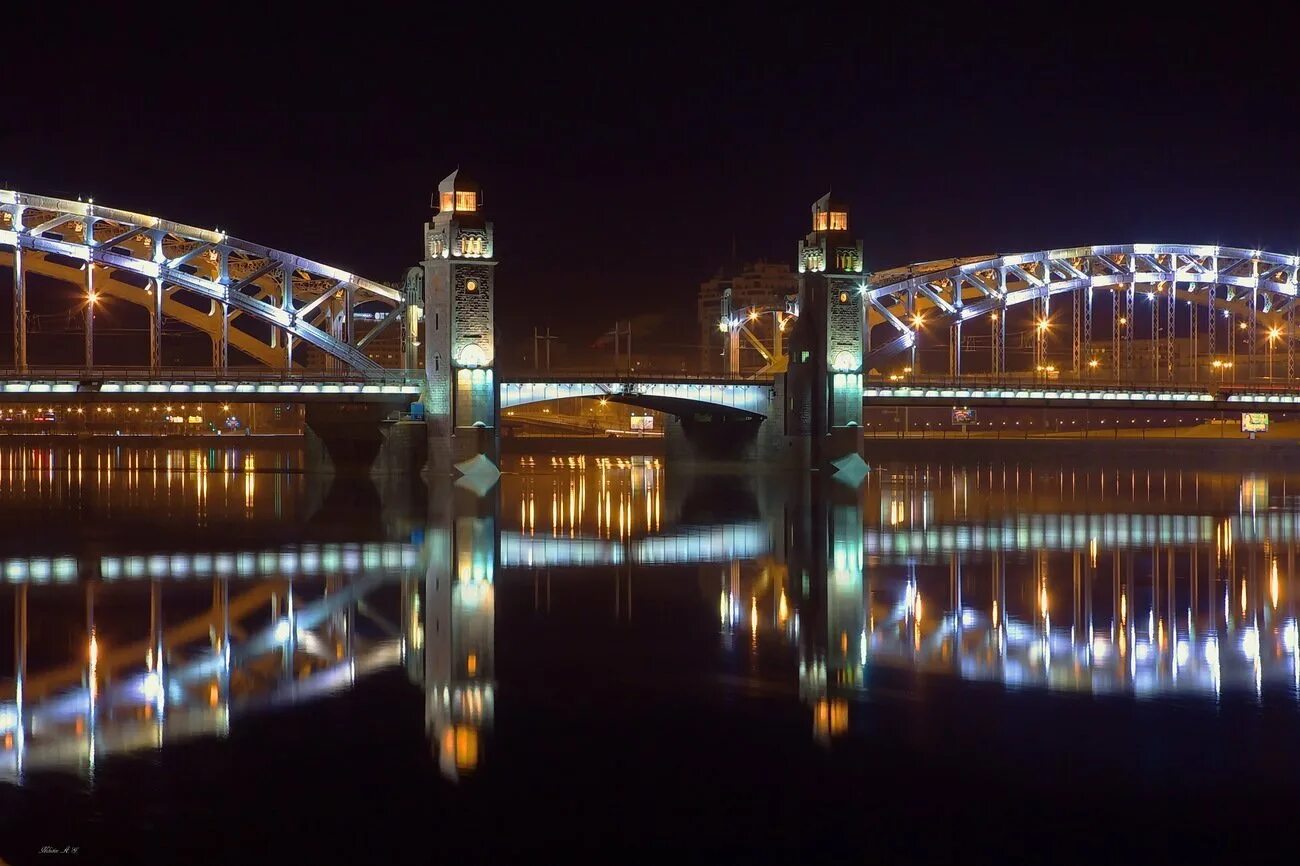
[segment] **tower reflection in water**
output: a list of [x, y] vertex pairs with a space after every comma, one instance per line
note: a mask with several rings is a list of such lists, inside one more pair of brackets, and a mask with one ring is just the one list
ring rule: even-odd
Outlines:
[[[495, 502], [439, 488], [427, 491], [429, 502], [412, 502], [404, 489], [380, 526], [354, 527], [340, 536], [336, 520], [314, 529], [310, 520], [298, 527], [335, 540], [208, 550], [158, 546], [176, 530], [191, 531], [196, 517], [282, 532], [278, 521], [305, 518], [293, 509], [327, 510], [340, 491], [322, 498], [300, 475], [282, 473], [274, 462], [270, 474], [256, 475], [253, 457], [213, 462], [187, 455], [129, 453], [113, 460], [114, 473], [85, 474], [85, 454], [41, 454], [43, 489], [0, 492], [0, 508], [18, 504], [58, 511], [67, 502], [117, 503], [121, 520], [142, 512], [154, 529], [143, 538], [121, 538], [95, 554], [78, 549], [0, 559], [0, 573], [11, 588], [13, 633], [12, 679], [0, 680], [0, 781], [22, 781], [34, 771], [72, 771], [93, 781], [105, 758], [204, 736], [226, 736], [241, 717], [347, 690], [364, 676], [404, 665], [425, 693], [430, 742], [442, 770], [452, 778], [473, 769], [492, 718]], [[160, 503], [134, 494], [159, 483], [173, 494]], [[371, 489], [341, 493], [369, 505], [378, 491]], [[68, 543], [56, 532], [54, 545]]]
[[[786, 519], [786, 560], [811, 591], [792, 605], [785, 586], [766, 579], [769, 569], [758, 569], [747, 586], [743, 568], [733, 566], [725, 583], [722, 619], [724, 634], [746, 627], [755, 639], [798, 644], [800, 693], [812, 710], [815, 735], [822, 740], [847, 730], [853, 697], [865, 689], [872, 669], [897, 669], [1033, 688], [1152, 697], [1190, 696], [1214, 700], [1225, 695], [1300, 701], [1294, 580], [1300, 517], [1291, 494], [1297, 480], [1282, 475], [1135, 470], [1084, 473], [1001, 465], [982, 468], [907, 466], [873, 472], [859, 504], [831, 485], [816, 495], [810, 518]], [[742, 619], [738, 598], [750, 614]]]
[[[14, 597], [15, 676], [0, 700], [0, 773], [11, 780], [42, 767], [78, 768], [91, 777], [103, 756], [199, 735], [224, 735], [242, 714], [351, 687], [368, 673], [401, 666], [423, 690], [428, 743], [441, 774], [459, 779], [489, 760], [497, 691], [496, 626], [498, 585], [532, 591], [541, 613], [540, 576], [576, 568], [612, 578], [615, 620], [631, 619], [634, 579], [640, 595], [693, 576], [704, 590], [653, 638], [676, 642], [696, 613], [717, 616], [726, 655], [753, 659], [744, 676], [760, 681], [797, 683], [816, 740], [826, 742], [849, 731], [877, 677], [896, 670], [1041, 689], [1129, 695], [1300, 701], [1294, 581], [1300, 515], [1291, 492], [1300, 478], [1274, 474], [1134, 469], [1077, 472], [1021, 466], [899, 466], [874, 469], [861, 489], [809, 479], [674, 474], [653, 458], [534, 457], [520, 460], [486, 493], [434, 479], [425, 507], [386, 528], [387, 537], [220, 551], [131, 551], [10, 558], [1, 565]], [[42, 607], [80, 636], [73, 657], [36, 662], [27, 651], [33, 609], [58, 594], [59, 605]], [[252, 510], [253, 487], [247, 503], [238, 489], [232, 508]]]
[[411, 608], [413, 647], [424, 654], [408, 656], [408, 671], [424, 686], [426, 729], [442, 775], [454, 779], [477, 768], [485, 734], [492, 726], [494, 714], [495, 637], [496, 497], [481, 497], [451, 484], [447, 478], [432, 481], [424, 597], [427, 610], [422, 620], [418, 596]]

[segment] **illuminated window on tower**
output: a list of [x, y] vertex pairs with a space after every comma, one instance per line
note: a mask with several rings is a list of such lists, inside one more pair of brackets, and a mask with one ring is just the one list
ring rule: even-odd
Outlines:
[[461, 192], [459, 191], [455, 193], [455, 209], [458, 211], [467, 211], [471, 212], [476, 210], [476, 194], [473, 192]]
[[827, 230], [828, 220], [827, 212], [819, 211], [814, 214], [814, 231], [823, 231]]
[[830, 230], [848, 230], [848, 223], [847, 212], [831, 212], [829, 216]]
[[448, 212], [453, 210], [453, 198], [454, 194], [451, 192], [442, 192], [440, 195], [440, 210], [443, 212]]

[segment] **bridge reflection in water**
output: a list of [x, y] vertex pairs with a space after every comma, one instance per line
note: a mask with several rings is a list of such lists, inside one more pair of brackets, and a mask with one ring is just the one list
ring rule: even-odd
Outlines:
[[[790, 667], [769, 676], [797, 684], [818, 740], [847, 732], [876, 673], [895, 669], [1024, 687], [1128, 695], [1300, 701], [1294, 577], [1300, 514], [1294, 495], [1300, 475], [1123, 468], [1074, 472], [1041, 465], [896, 466], [874, 469], [861, 491], [805, 479], [675, 475], [654, 458], [531, 457], [516, 463], [486, 497], [435, 479], [406, 523], [390, 521], [383, 535], [244, 545], [218, 549], [95, 549], [4, 557], [0, 569], [14, 601], [14, 678], [0, 690], [0, 779], [58, 767], [94, 776], [104, 757], [198, 736], [223, 735], [246, 714], [347, 689], [372, 672], [402, 667], [423, 690], [428, 741], [442, 773], [453, 778], [475, 770], [486, 753], [497, 708], [496, 648], [498, 591], [523, 594], [562, 584], [586, 569], [612, 581], [615, 619], [631, 619], [633, 596], [693, 574], [700, 587], [693, 604], [716, 612], [721, 644], [734, 655], [781, 647]], [[36, 660], [28, 646], [33, 618], [49, 614], [52, 598], [78, 637], [70, 654]], [[257, 511], [238, 479], [199, 482], [203, 471], [180, 459], [175, 474], [189, 502], [218, 488], [234, 490], [216, 509]], [[42, 482], [47, 492], [109, 482], [72, 464]], [[173, 482], [166, 460], [145, 474]], [[142, 485], [124, 470], [117, 483], [133, 490]], [[535, 593], [534, 607], [544, 620], [550, 607]]]

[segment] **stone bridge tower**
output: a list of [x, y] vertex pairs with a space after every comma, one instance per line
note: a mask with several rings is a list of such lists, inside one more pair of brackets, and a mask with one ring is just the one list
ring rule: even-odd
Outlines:
[[850, 238], [848, 208], [828, 193], [813, 204], [811, 230], [798, 246], [799, 317], [789, 342], [789, 362], [782, 412], [786, 436], [807, 438], [810, 452], [808, 458], [813, 466], [823, 467], [830, 461], [863, 451], [862, 396], [864, 365], [864, 275], [862, 241]]
[[458, 170], [440, 181], [436, 198], [437, 212], [425, 226], [423, 267], [425, 310], [425, 368], [428, 382], [429, 464], [430, 472], [447, 473], [452, 465], [480, 454], [497, 463], [498, 414], [494, 330], [495, 258], [493, 225], [484, 216], [482, 188]]

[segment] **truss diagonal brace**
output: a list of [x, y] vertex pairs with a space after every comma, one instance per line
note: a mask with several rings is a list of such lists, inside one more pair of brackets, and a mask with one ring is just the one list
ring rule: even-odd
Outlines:
[[371, 341], [394, 323], [400, 320], [406, 308], [405, 302], [401, 302], [383, 319], [371, 330], [358, 340], [355, 348], [361, 350]]
[[231, 295], [241, 292], [247, 286], [252, 284], [262, 277], [283, 267], [282, 263], [277, 260], [272, 259], [248, 276], [228, 286], [228, 291]]

